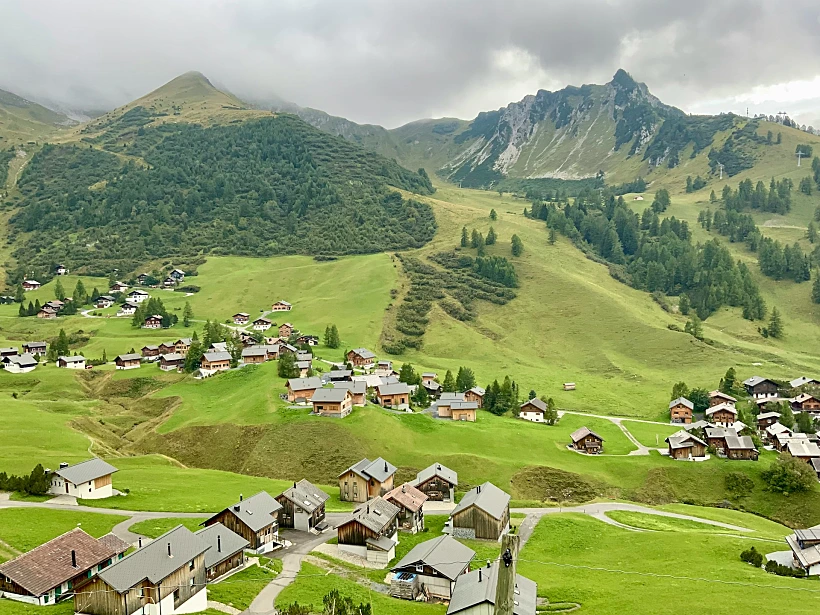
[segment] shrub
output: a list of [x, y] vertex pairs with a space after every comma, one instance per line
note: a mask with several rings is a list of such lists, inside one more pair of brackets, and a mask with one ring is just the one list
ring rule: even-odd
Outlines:
[[781, 453], [773, 464], [767, 469], [762, 472], [761, 476], [767, 484], [769, 490], [786, 495], [790, 493], [809, 491], [816, 481], [816, 475], [810, 466], [786, 453]]
[[759, 552], [758, 552], [753, 545], [751, 548], [741, 552], [740, 557], [741, 560], [750, 564], [759, 569], [763, 564], [763, 555]]
[[736, 498], [748, 496], [754, 488], [754, 482], [749, 476], [742, 472], [735, 471], [733, 472], [729, 472], [725, 477], [725, 486], [727, 491]]

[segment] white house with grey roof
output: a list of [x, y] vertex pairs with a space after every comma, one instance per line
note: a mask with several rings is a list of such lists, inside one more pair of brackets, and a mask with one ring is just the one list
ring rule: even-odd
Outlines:
[[72, 465], [61, 463], [58, 470], [51, 472], [49, 493], [56, 495], [68, 495], [83, 499], [100, 499], [113, 496], [112, 475], [118, 469], [100, 458], [95, 458]]
[[392, 576], [390, 594], [395, 597], [415, 600], [418, 595], [423, 593], [428, 599], [450, 600], [454, 585], [458, 578], [469, 571], [470, 565], [475, 556], [474, 551], [448, 535], [444, 535], [415, 545], [391, 570]]
[[[447, 615], [490, 615], [494, 612], [498, 579], [498, 568], [499, 564], [483, 567], [459, 576], [455, 584], [447, 611]], [[521, 575], [516, 575], [513, 614], [518, 615], [536, 615], [537, 586], [535, 582]]]
[[21, 355], [4, 356], [0, 362], [5, 370], [11, 373], [27, 373], [32, 371], [37, 367], [38, 363], [35, 357], [28, 353], [25, 353]]
[[75, 356], [62, 356], [58, 357], [56, 364], [58, 368], [79, 369], [85, 369], [86, 363], [86, 359], [82, 356], [79, 355]]
[[180, 525], [103, 570], [88, 582], [78, 587], [75, 594], [75, 611], [92, 615], [180, 615], [207, 610], [207, 598], [205, 554], [212, 548], [208, 541]]

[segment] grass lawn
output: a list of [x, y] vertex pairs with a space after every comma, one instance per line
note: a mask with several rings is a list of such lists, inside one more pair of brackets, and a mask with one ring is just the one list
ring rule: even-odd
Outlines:
[[0, 508], [0, 540], [20, 551], [28, 551], [78, 526], [87, 533], [95, 537], [99, 537], [110, 532], [115, 525], [127, 519], [127, 517], [119, 515], [92, 513], [80, 511], [28, 508]]
[[200, 525], [207, 517], [199, 518], [173, 518], [151, 519], [138, 522], [132, 525], [128, 528], [130, 531], [153, 539], [180, 525], [182, 525], [192, 531], [196, 531], [202, 529]]
[[4, 598], [0, 598], [0, 615], [74, 615], [74, 603], [72, 599], [67, 599], [55, 605], [41, 606], [28, 604]]
[[[681, 597], [685, 596], [687, 607], [695, 611], [717, 615], [733, 615], [739, 612], [807, 614], [815, 610], [812, 594], [798, 589], [817, 589], [811, 580], [788, 579], [767, 574], [740, 561], [739, 553], [753, 544], [760, 549], [760, 542], [705, 532], [633, 532], [608, 525], [589, 517], [568, 514], [545, 516], [520, 554], [519, 573], [537, 582], [539, 595], [547, 597], [551, 602], [573, 601], [582, 604], [582, 611], [602, 615], [671, 615], [680, 613]], [[744, 583], [739, 585], [662, 577], [652, 575], [668, 575]], [[597, 568], [562, 567], [561, 564]]]
[[624, 421], [623, 424], [634, 437], [643, 445], [654, 448], [666, 448], [665, 438], [683, 428], [683, 425], [660, 425], [635, 421]]
[[216, 584], [208, 584], [208, 599], [228, 605], [241, 610], [247, 609], [258, 594], [276, 575], [272, 570], [258, 566], [252, 566]]
[[726, 533], [736, 533], [731, 530], [687, 519], [679, 519], [644, 513], [629, 511], [611, 511], [605, 514], [617, 522], [636, 528], [658, 531], [697, 532]]

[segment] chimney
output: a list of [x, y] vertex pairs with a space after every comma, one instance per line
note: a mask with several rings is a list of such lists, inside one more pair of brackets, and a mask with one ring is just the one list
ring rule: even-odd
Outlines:
[[406, 493], [406, 484], [403, 484], [402, 487], [402, 493]]
[[476, 492], [477, 494], [480, 493], [481, 489], [481, 486], [480, 485], [476, 487]]
[[442, 468], [440, 464], [437, 464], [437, 468], [436, 466], [437, 471], [441, 471]]
[[142, 548], [142, 538], [141, 535], [138, 539], [138, 548]]
[[386, 461], [385, 460], [384, 467], [384, 472], [388, 472], [388, 466]]
[[219, 534], [217, 537], [217, 552], [221, 553], [221, 537]]
[[482, 571], [480, 568], [478, 571], [478, 582], [481, 583], [482, 581]]
[[76, 551], [72, 549], [71, 552], [71, 558], [72, 564], [71, 564], [73, 568], [77, 568], [77, 566]]
[[491, 568], [491, 561], [488, 559], [486, 562], [486, 566], [488, 569]]
[[297, 484], [294, 480], [293, 487], [295, 490], [297, 486]]
[[70, 465], [66, 462], [60, 462], [59, 467], [61, 470], [68, 467]]
[[173, 557], [171, 548], [171, 544], [169, 541], [167, 544], [167, 548], [168, 558]]
[[240, 497], [239, 501], [242, 502], [243, 500], [243, 494], [240, 493]]

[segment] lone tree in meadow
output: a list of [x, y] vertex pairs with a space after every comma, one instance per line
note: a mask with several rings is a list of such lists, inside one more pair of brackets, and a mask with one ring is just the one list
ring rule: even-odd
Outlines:
[[189, 302], [186, 301], [183, 311], [183, 323], [184, 327], [190, 327], [190, 323], [194, 316], [192, 308]]
[[325, 345], [329, 348], [335, 349], [340, 347], [340, 338], [337, 326], [334, 324], [332, 324], [327, 326], [325, 331], [324, 338]]
[[469, 237], [468, 233], [467, 228], [465, 225], [462, 229], [461, 240], [461, 247], [467, 247], [469, 243]]
[[777, 339], [782, 338], [784, 333], [782, 320], [779, 311], [776, 307], [773, 307], [768, 328], [768, 336]]
[[493, 227], [491, 226], [489, 229], [485, 242], [486, 245], [494, 245], [496, 242], [497, 237]]
[[492, 221], [496, 221], [498, 217], [496, 210], [493, 208], [490, 213], [489, 216]]
[[519, 237], [515, 233], [511, 239], [511, 245], [512, 255], [518, 257], [523, 253], [524, 248], [523, 243]]
[[65, 301], [66, 295], [64, 288], [60, 279], [57, 279], [55, 286], [55, 298], [60, 301]]

